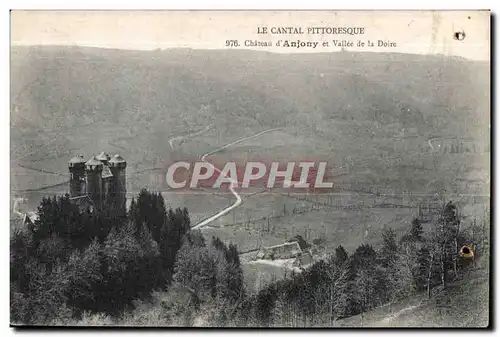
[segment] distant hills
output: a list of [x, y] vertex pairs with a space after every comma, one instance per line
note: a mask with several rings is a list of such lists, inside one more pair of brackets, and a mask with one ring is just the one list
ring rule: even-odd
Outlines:
[[[269, 151], [252, 144], [252, 150], [257, 156], [301, 158], [313, 154], [338, 166], [351, 163], [350, 175], [338, 179], [375, 186], [430, 190], [455, 190], [458, 178], [468, 179], [473, 173], [471, 163], [489, 175], [487, 155], [437, 156], [429, 154], [431, 138], [437, 146], [440, 138], [479, 143], [484, 149], [489, 142], [490, 107], [489, 64], [441, 55], [424, 55], [344, 52], [313, 54], [282, 54], [244, 50], [204, 50], [176, 49], [141, 51], [62, 46], [11, 47], [11, 156], [15, 162], [46, 171], [65, 172], [68, 158], [76, 153], [90, 154], [102, 151], [120, 151], [130, 162], [129, 171], [137, 188], [149, 184], [149, 175], [137, 176], [132, 173], [156, 167], [172, 156], [169, 139], [197, 132], [212, 124], [211, 131], [182, 145], [182, 155], [195, 157], [234, 140], [266, 129], [285, 126], [288, 136], [268, 141]], [[14, 165], [11, 170], [11, 182], [14, 190], [32, 189], [59, 183], [62, 178], [20, 168]], [[230, 151], [228, 159], [236, 155]], [[289, 145], [293, 139], [299, 143]]]
[[101, 119], [118, 123], [171, 123], [200, 118], [200, 106], [209, 106], [206, 118], [240, 116], [253, 119], [260, 125], [279, 124], [285, 120], [299, 122], [306, 119], [311, 123], [321, 123], [331, 119], [356, 120], [383, 124], [394, 123], [419, 129], [420, 133], [439, 136], [443, 134], [464, 136], [478, 134], [473, 125], [489, 122], [489, 64], [453, 57], [401, 54], [340, 52], [319, 54], [281, 54], [244, 50], [235, 51], [176, 49], [149, 51], [134, 51], [81, 47], [39, 46], [33, 47], [11, 47], [11, 96], [12, 126], [21, 126], [27, 122], [26, 117], [35, 125], [50, 128], [58, 128]]

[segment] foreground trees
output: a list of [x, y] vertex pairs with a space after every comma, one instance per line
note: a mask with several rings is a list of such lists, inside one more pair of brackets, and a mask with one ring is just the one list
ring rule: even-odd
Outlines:
[[191, 294], [192, 300], [192, 308], [197, 311], [201, 305], [216, 302], [218, 307], [211, 318], [216, 325], [220, 325], [234, 318], [235, 313], [244, 298], [243, 276], [236, 247], [230, 243], [228, 247], [219, 239], [215, 237], [207, 244], [200, 231], [191, 231], [184, 236], [182, 246], [179, 251], [175, 265], [174, 284], [177, 288], [183, 288]]
[[166, 210], [162, 195], [143, 190], [133, 203], [127, 216], [116, 214], [111, 208], [100, 211], [81, 210], [69, 200], [69, 196], [44, 198], [38, 208], [39, 219], [25, 229], [14, 231], [11, 236], [11, 308], [12, 322], [45, 324], [56, 319], [78, 318], [86, 311], [117, 315], [132, 304], [133, 300], [139, 297], [147, 297], [153, 289], [163, 289], [171, 283], [174, 263], [182, 238], [191, 226], [187, 209]]
[[[46, 324], [54, 321], [85, 320], [92, 314], [106, 314], [112, 317], [124, 317], [132, 324], [160, 324], [222, 326], [334, 326], [338, 319], [360, 314], [363, 325], [363, 313], [381, 305], [388, 304], [418, 292], [426, 292], [430, 297], [435, 286], [445, 287], [460, 275], [464, 267], [458, 263], [458, 249], [464, 244], [473, 245], [479, 256], [488, 254], [488, 218], [464, 229], [455, 205], [451, 203], [445, 204], [429, 231], [425, 231], [417, 218], [399, 241], [393, 229], [383, 230], [380, 245], [361, 244], [351, 255], [340, 245], [332, 255], [299, 272], [291, 272], [282, 279], [273, 281], [252, 295], [245, 292], [242, 268], [236, 245], [227, 245], [217, 238], [206, 240], [200, 231], [190, 231], [190, 219], [186, 209], [168, 210], [161, 195], [143, 190], [131, 203], [128, 214], [116, 216], [111, 209], [100, 212], [81, 211], [71, 204], [67, 196], [42, 200], [39, 209], [39, 220], [27, 229], [14, 231], [11, 236], [11, 322]], [[149, 298], [153, 304], [153, 314], [148, 318], [130, 316]]]
[[440, 286], [445, 287], [453, 280], [460, 278], [460, 273], [464, 267], [460, 265], [458, 251], [462, 245], [467, 244], [484, 247], [477, 254], [486, 254], [488, 250], [486, 236], [488, 225], [475, 223], [464, 232], [459, 224], [461, 220], [454, 203], [448, 203], [443, 206], [429, 232], [424, 232], [422, 224], [418, 219], [414, 220], [405, 235], [398, 241], [392, 228], [382, 231], [382, 241], [378, 251], [370, 245], [360, 245], [350, 256], [341, 245], [336, 250], [335, 254], [325, 260], [318, 261], [302, 273], [293, 274], [286, 278], [268, 285], [247, 300], [240, 316], [240, 325], [301, 327], [306, 326], [333, 326], [339, 318], [361, 314], [361, 324], [363, 324], [363, 313], [375, 307], [393, 302], [419, 292], [425, 292], [431, 297], [433, 287]]

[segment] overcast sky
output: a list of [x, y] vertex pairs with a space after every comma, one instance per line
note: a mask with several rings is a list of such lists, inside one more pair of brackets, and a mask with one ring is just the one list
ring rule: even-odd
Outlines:
[[[197, 49], [224, 49], [226, 40], [238, 39], [241, 45], [246, 40], [270, 41], [274, 43], [279, 40], [328, 41], [331, 45], [331, 40], [372, 41], [382, 40], [396, 42], [397, 48], [386, 48], [353, 47], [345, 49], [353, 51], [373, 51], [455, 55], [477, 60], [490, 60], [490, 13], [485, 11], [446, 11], [442, 12], [420, 11], [395, 11], [375, 12], [343, 11], [337, 12], [315, 11], [284, 11], [280, 12], [260, 11], [245, 12], [239, 11], [114, 11], [12, 11], [11, 16], [11, 41], [13, 45], [75, 45], [127, 49], [148, 49], [185, 47]], [[365, 34], [357, 36], [341, 35], [257, 35], [257, 28], [262, 26], [273, 27], [302, 27], [304, 31], [309, 27], [365, 27]], [[280, 52], [329, 52], [340, 50], [332, 46], [330, 48], [300, 49], [239, 47], [244, 48]], [[453, 37], [455, 31], [462, 31], [466, 33], [464, 41], [457, 41]]]

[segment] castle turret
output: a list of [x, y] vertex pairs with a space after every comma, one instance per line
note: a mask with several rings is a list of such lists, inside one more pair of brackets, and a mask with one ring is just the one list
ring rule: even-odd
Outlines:
[[97, 160], [95, 156], [94, 156], [85, 163], [86, 189], [86, 194], [89, 196], [96, 206], [101, 207], [103, 199], [102, 190], [102, 176], [103, 165], [101, 161]]
[[85, 194], [85, 161], [82, 155], [79, 155], [69, 160], [68, 165], [69, 170], [70, 174], [70, 196], [73, 197], [81, 196]]
[[117, 154], [109, 160], [109, 166], [112, 174], [114, 178], [114, 193], [116, 200], [117, 204], [124, 210], [126, 209], [126, 168], [127, 164], [124, 158]]

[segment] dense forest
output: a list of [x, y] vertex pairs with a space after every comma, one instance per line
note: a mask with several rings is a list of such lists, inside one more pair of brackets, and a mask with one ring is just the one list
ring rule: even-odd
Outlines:
[[191, 230], [188, 209], [168, 209], [161, 194], [142, 190], [132, 202], [127, 215], [110, 208], [98, 211], [84, 210], [71, 203], [68, 196], [44, 198], [37, 209], [39, 217], [34, 223], [11, 234], [11, 320], [13, 324], [101, 325], [105, 324], [175, 326], [283, 326], [287, 327], [332, 326], [339, 319], [359, 314], [420, 292], [431, 298], [434, 289], [445, 288], [475, 265], [459, 254], [463, 244], [473, 247], [476, 259], [489, 259], [489, 218], [464, 225], [454, 202], [445, 203], [430, 232], [425, 232], [417, 218], [403, 237], [398, 238], [392, 229], [382, 231], [380, 248], [362, 244], [350, 255], [341, 245], [326, 259], [318, 260], [300, 273], [294, 272], [261, 288], [257, 293], [245, 292], [242, 269], [237, 247], [223, 242], [217, 238], [206, 239], [199, 230]]
[[160, 289], [168, 286], [172, 279], [175, 258], [183, 237], [190, 227], [189, 215], [186, 209], [167, 210], [162, 195], [143, 191], [132, 202], [128, 215], [111, 209], [99, 211], [82, 210], [71, 202], [68, 195], [43, 199], [38, 208], [39, 219], [26, 228], [14, 231], [11, 236], [11, 321], [29, 324], [46, 324], [55, 319], [79, 318], [84, 311], [105, 313], [115, 316], [131, 305], [134, 299], [147, 296], [154, 289]]

